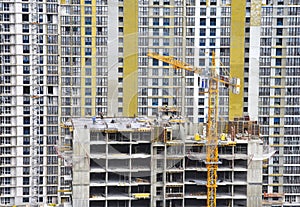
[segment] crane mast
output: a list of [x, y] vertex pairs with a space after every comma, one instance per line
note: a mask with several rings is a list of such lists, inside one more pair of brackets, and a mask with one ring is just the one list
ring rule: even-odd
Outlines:
[[240, 80], [236, 78], [229, 78], [218, 75], [216, 70], [215, 55], [214, 51], [212, 54], [212, 69], [208, 73], [204, 69], [189, 65], [187, 63], [177, 60], [170, 56], [164, 56], [154, 53], [149, 52], [148, 56], [161, 61], [168, 63], [173, 66], [174, 69], [184, 69], [209, 78], [208, 97], [208, 117], [207, 121], [206, 142], [206, 160], [205, 162], [207, 170], [207, 207], [216, 207], [217, 172], [219, 162], [218, 147], [218, 115], [218, 109], [219, 83], [223, 83], [228, 86], [230, 86], [234, 94], [239, 94]]
[[217, 181], [218, 157], [218, 137], [217, 130], [218, 108], [218, 91], [219, 83], [216, 78], [215, 57], [214, 52], [212, 55], [212, 66], [211, 77], [209, 78], [208, 99], [208, 111], [207, 128], [206, 137], [207, 135], [206, 153], [206, 157], [207, 179], [207, 207], [216, 207], [216, 197]]
[[39, 103], [39, 87], [38, 82], [39, 78], [38, 73], [38, 56], [37, 52], [38, 48], [38, 5], [37, 0], [30, 0], [31, 14], [30, 27], [31, 46], [30, 50], [31, 54], [30, 64], [31, 78], [31, 112], [32, 116], [31, 135], [31, 192], [30, 207], [38, 207], [38, 182], [39, 178], [38, 174], [39, 166], [38, 161], [39, 163], [38, 150], [38, 134], [39, 126], [38, 113], [40, 108]]

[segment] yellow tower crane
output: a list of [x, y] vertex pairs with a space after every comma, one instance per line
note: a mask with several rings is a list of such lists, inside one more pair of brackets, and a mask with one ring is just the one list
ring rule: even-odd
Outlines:
[[200, 75], [201, 76], [207, 76], [209, 80], [208, 92], [208, 116], [207, 120], [206, 143], [206, 157], [207, 179], [207, 207], [216, 207], [217, 172], [219, 162], [218, 157], [218, 130], [217, 126], [218, 118], [218, 103], [219, 83], [224, 83], [226, 86], [231, 88], [234, 94], [239, 94], [240, 80], [237, 78], [232, 78], [218, 75], [217, 70], [216, 72], [215, 55], [213, 51], [212, 56], [212, 67], [211, 71], [207, 71], [201, 68], [195, 67], [176, 59], [171, 56], [164, 56], [154, 53], [149, 52], [148, 56], [172, 65], [174, 69], [183, 69]]

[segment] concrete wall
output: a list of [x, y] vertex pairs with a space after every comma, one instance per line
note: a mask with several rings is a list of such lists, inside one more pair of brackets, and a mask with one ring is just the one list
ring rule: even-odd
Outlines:
[[248, 144], [248, 156], [249, 154], [248, 162], [247, 185], [247, 207], [253, 207], [262, 206], [262, 166], [263, 148], [263, 144], [261, 140], [250, 140]]
[[73, 140], [73, 184], [72, 182], [73, 187], [72, 192], [73, 190], [73, 207], [84, 207], [82, 206], [88, 207], [89, 205], [89, 187], [90, 183], [89, 172], [90, 171], [89, 160], [90, 149], [89, 140], [90, 140], [89, 135], [89, 129], [78, 129], [74, 131]]

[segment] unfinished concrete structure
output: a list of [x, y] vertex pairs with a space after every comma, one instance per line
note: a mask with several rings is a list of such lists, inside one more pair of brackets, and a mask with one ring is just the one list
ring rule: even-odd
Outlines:
[[[72, 183], [65, 193], [71, 193], [74, 207], [88, 206], [93, 207], [184, 207], [206, 206], [206, 184], [205, 145], [206, 141], [203, 127], [187, 123], [182, 119], [174, 117], [168, 117], [168, 119], [156, 120], [151, 120], [143, 118], [112, 118], [94, 119], [80, 118], [72, 120], [73, 133]], [[228, 134], [224, 134], [220, 137], [219, 152], [220, 163], [218, 173], [217, 206], [241, 206], [256, 207], [262, 205], [262, 160], [264, 159], [262, 143], [258, 136], [258, 127], [254, 122], [238, 120], [224, 125], [223, 130], [228, 130]]]

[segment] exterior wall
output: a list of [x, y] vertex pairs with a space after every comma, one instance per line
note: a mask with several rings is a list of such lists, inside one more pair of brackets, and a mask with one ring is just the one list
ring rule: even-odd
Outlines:
[[[250, 104], [256, 107], [249, 107], [248, 110], [249, 116], [254, 120], [258, 120], [258, 106], [258, 100], [259, 100], [258, 96], [259, 76], [259, 71], [256, 69], [260, 67], [259, 66], [260, 42], [259, 43], [260, 37], [260, 32], [261, 26], [260, 28], [261, 2], [259, 1], [253, 1], [251, 4], [251, 8], [250, 29], [250, 37], [249, 58], [249, 79], [248, 84], [249, 82], [248, 88], [248, 103], [252, 103]], [[250, 91], [249, 88], [250, 88], [252, 89]]]
[[247, 163], [248, 163], [247, 170], [248, 168], [247, 179], [247, 206], [251, 207], [262, 206], [262, 196], [260, 195], [262, 191], [262, 162], [263, 162], [261, 158], [263, 157], [263, 143], [259, 140], [260, 141], [256, 140], [252, 141], [249, 141], [248, 146], [248, 151], [249, 157]]
[[244, 93], [244, 70], [243, 70], [245, 62], [244, 62], [245, 32], [245, 26], [246, 6], [246, 2], [244, 1], [241, 2], [237, 0], [232, 0], [231, 5], [231, 22], [230, 53], [230, 73], [232, 77], [240, 78], [241, 82], [241, 89], [239, 95], [234, 94], [230, 94], [229, 99], [230, 107], [229, 116], [229, 120], [233, 120], [234, 117], [239, 117], [243, 116], [243, 109], [244, 103], [243, 99]]
[[89, 206], [90, 190], [89, 186], [90, 184], [90, 164], [89, 166], [90, 161], [87, 156], [90, 152], [90, 140], [88, 135], [90, 131], [87, 129], [77, 129], [73, 137], [73, 161], [72, 168], [73, 172], [72, 189], [73, 206], [76, 207], [85, 206]]
[[[249, 62], [238, 66], [239, 76], [246, 78], [243, 87], [248, 89], [235, 99], [230, 99], [227, 89], [220, 87], [220, 117], [228, 119], [230, 106], [238, 101], [241, 105], [237, 107], [238, 113], [249, 114], [252, 120], [258, 117], [264, 142], [274, 147], [278, 152], [264, 169], [264, 181], [263, 192], [285, 194], [280, 200], [287, 206], [299, 204], [298, 185], [299, 170], [294, 164], [298, 162], [299, 106], [298, 49], [299, 42], [298, 19], [298, 2], [293, 0], [275, 1], [263, 1], [262, 7], [259, 1], [246, 2], [246, 6], [236, 1], [216, 1], [216, 5], [201, 1], [143, 1], [133, 7], [120, 1], [66, 1], [38, 1], [40, 24], [39, 61], [41, 94], [40, 105], [40, 133], [42, 141], [40, 143], [40, 171], [42, 176], [40, 200], [44, 203], [68, 202], [69, 196], [56, 191], [69, 186], [69, 182], [59, 178], [58, 174], [66, 172], [70, 167], [63, 164], [58, 168], [58, 160], [55, 147], [62, 148], [65, 142], [65, 129], [59, 129], [59, 121], [66, 121], [69, 117], [97, 116], [101, 113], [111, 116], [124, 114], [129, 111], [131, 116], [135, 114], [128, 100], [133, 95], [138, 94], [138, 115], [156, 116], [159, 106], [168, 105], [175, 106], [193, 122], [206, 122], [205, 112], [208, 98], [198, 94], [200, 85], [205, 84], [206, 78], [194, 76], [182, 71], [175, 71], [172, 67], [154, 62], [146, 56], [148, 50], [174, 56], [192, 65], [209, 68], [211, 53], [213, 49], [220, 60], [219, 69], [230, 68], [230, 61], [241, 63], [241, 58], [249, 58]], [[29, 200], [30, 178], [30, 141], [32, 126], [31, 112], [32, 66], [28, 61], [30, 57], [31, 36], [30, 31], [30, 3], [23, 1], [1, 2], [1, 62], [1, 101], [6, 103], [1, 105], [1, 150], [3, 159], [1, 189], [4, 193], [0, 200], [1, 204], [17, 205], [28, 204]], [[233, 41], [230, 26], [239, 16], [235, 16], [236, 8], [246, 9], [246, 15], [241, 12], [241, 23], [246, 18], [238, 33], [245, 29], [245, 35], [241, 35], [239, 41]], [[133, 49], [139, 55], [125, 61], [128, 51], [124, 52], [124, 34], [137, 35], [133, 31], [138, 32], [137, 42]], [[129, 15], [132, 10], [138, 18], [138, 26], [125, 25], [124, 10]], [[232, 54], [238, 53], [239, 60], [234, 54], [230, 60], [230, 42], [242, 44]], [[133, 87], [124, 93], [128, 82], [133, 85], [138, 75], [138, 91]], [[139, 72], [123, 82], [128, 72], [136, 71], [137, 66]], [[239, 52], [244, 49], [250, 51], [241, 56]], [[91, 34], [86, 34], [87, 27], [91, 27]], [[256, 15], [261, 6], [261, 18]], [[86, 18], [91, 17], [91, 22], [86, 22]], [[270, 202], [276, 199], [267, 197]], [[247, 71], [242, 75], [242, 68]], [[60, 131], [62, 136], [58, 141]], [[91, 65], [88, 64], [91, 57]], [[125, 107], [124, 102], [129, 105]]]
[[[45, 1], [38, 1], [38, 8], [39, 12], [38, 21], [37, 66], [33, 64], [32, 54], [33, 46], [33, 37], [31, 30], [33, 27], [30, 2], [18, 1], [3, 1], [1, 4], [1, 27], [0, 31], [1, 37], [1, 104], [1, 133], [0, 137], [1, 143], [1, 192], [0, 205], [24, 205], [30, 202], [32, 175], [33, 174], [32, 167], [31, 151], [33, 131], [33, 109], [32, 104], [34, 100], [32, 98], [34, 81], [32, 76], [37, 73], [38, 79], [35, 83], [39, 90], [35, 92], [40, 96], [37, 101], [39, 106], [34, 110], [38, 115], [38, 126], [35, 132], [35, 137], [38, 141], [38, 168], [39, 175], [38, 188], [38, 203], [52, 203], [57, 201], [57, 176], [58, 160], [55, 152], [54, 147], [58, 138], [58, 128], [57, 124], [58, 116], [58, 87], [57, 83], [58, 79], [58, 58], [57, 54], [58, 46], [57, 36], [58, 26], [57, 16], [58, 1], [53, 1], [49, 2]], [[36, 72], [34, 68], [38, 68]]]
[[297, 19], [299, 2], [285, 0], [272, 3], [268, 1], [262, 6], [261, 23], [260, 53], [259, 78], [259, 97], [258, 120], [261, 126], [261, 134], [265, 143], [273, 147], [278, 151], [264, 169], [263, 179], [264, 183], [262, 192], [266, 192], [265, 200], [267, 205], [281, 205], [286, 206], [299, 205], [299, 189], [298, 185], [299, 181], [295, 178], [299, 176], [299, 172], [293, 163], [298, 161], [298, 141], [299, 135], [298, 124], [299, 114], [297, 109], [299, 104], [299, 94], [296, 88], [298, 87], [299, 75], [296, 68], [299, 67], [297, 48], [299, 44], [299, 33], [298, 29], [294, 29]]
[[[123, 36], [123, 33], [119, 32], [118, 29], [118, 25], [123, 23], [119, 23], [118, 18], [119, 14], [115, 11], [117, 11], [119, 7], [117, 6], [119, 5], [117, 1], [108, 1], [108, 20], [109, 24], [108, 31], [108, 87], [109, 89], [107, 95], [107, 99], [110, 100], [110, 104], [108, 106], [108, 113], [111, 117], [112, 116], [117, 114], [120, 115], [123, 113], [118, 113], [118, 106], [121, 105], [122, 107], [122, 103], [118, 103], [118, 97], [120, 93], [118, 90], [118, 86], [122, 83], [118, 83], [118, 78], [122, 73], [118, 72], [118, 68], [122, 66], [122, 65], [123, 64], [118, 62], [118, 55], [116, 55], [116, 51], [118, 51], [118, 48], [123, 48], [123, 43], [119, 43], [119, 36]], [[122, 56], [122, 53], [119, 54]]]

